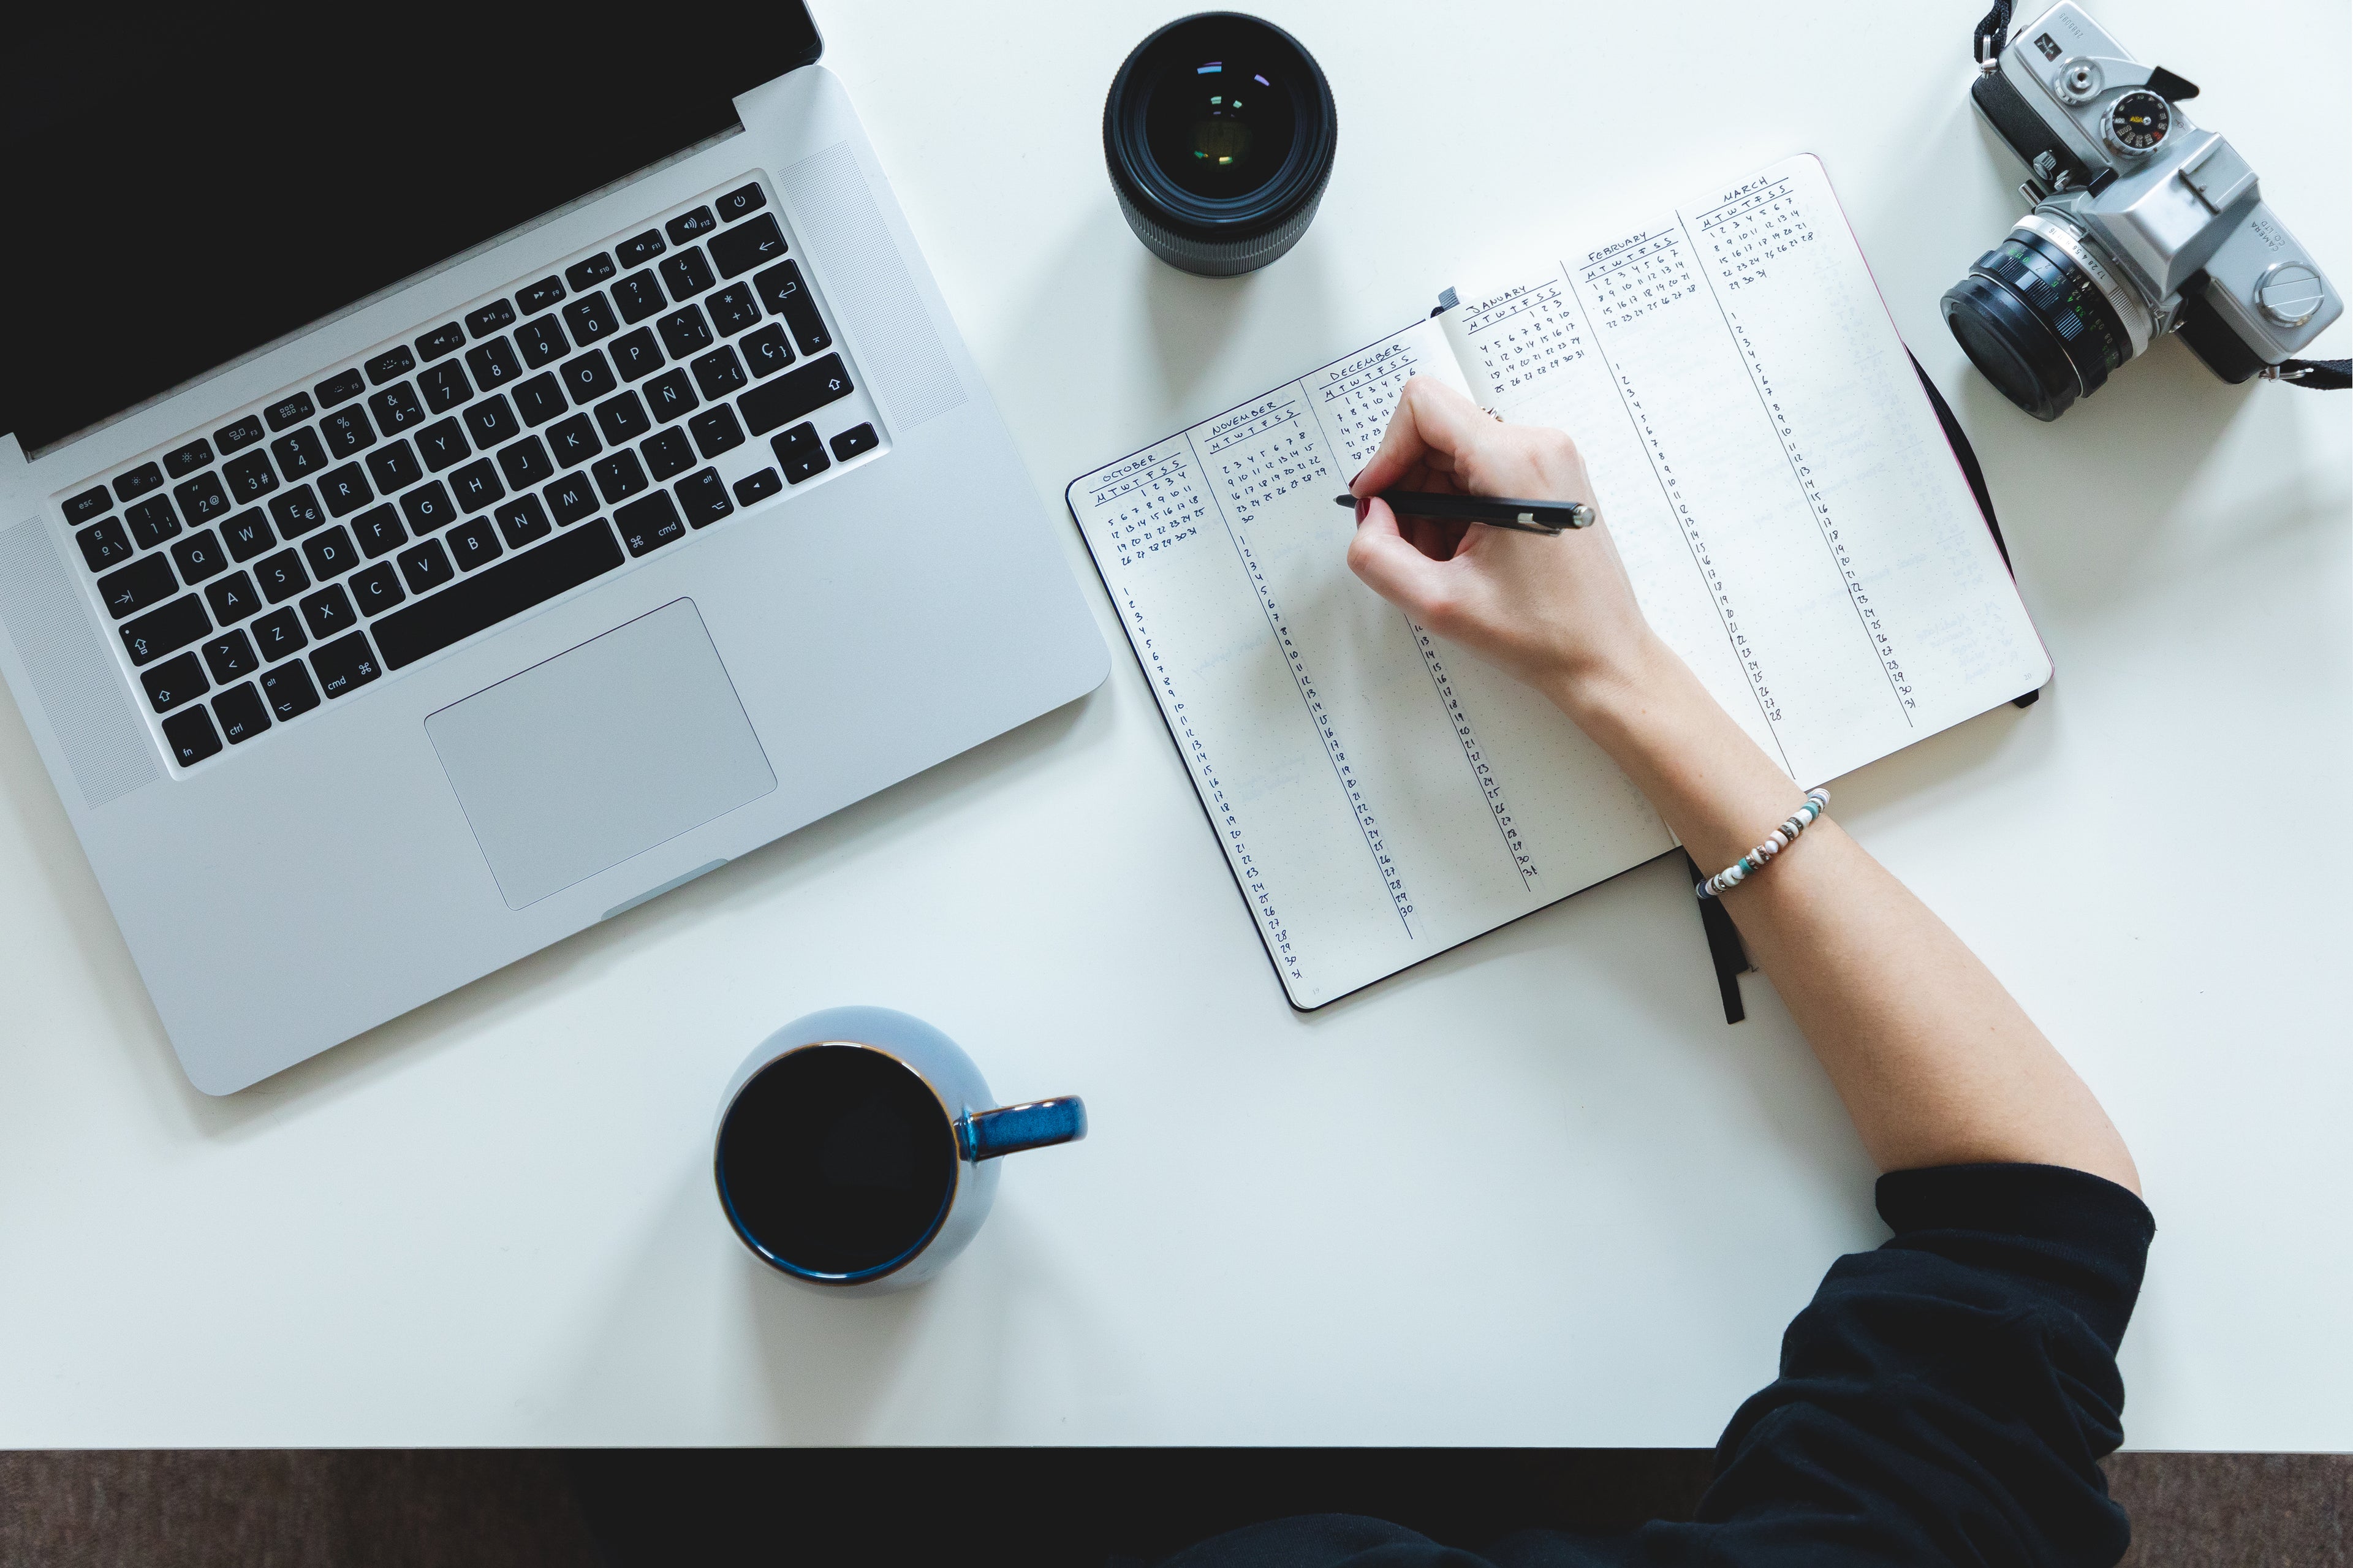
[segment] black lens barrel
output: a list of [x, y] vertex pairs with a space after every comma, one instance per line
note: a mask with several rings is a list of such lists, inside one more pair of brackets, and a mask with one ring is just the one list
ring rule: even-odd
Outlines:
[[2079, 398], [2094, 393], [2134, 352], [2124, 323], [2093, 279], [2056, 241], [2021, 226], [1972, 265], [1969, 274], [1946, 293], [1940, 304], [1947, 323], [1973, 363], [2016, 405], [2042, 421], [2054, 420]]

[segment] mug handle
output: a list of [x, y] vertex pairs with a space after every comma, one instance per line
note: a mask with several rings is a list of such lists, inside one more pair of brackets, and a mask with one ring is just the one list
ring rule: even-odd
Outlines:
[[965, 1157], [975, 1163], [1028, 1150], [1081, 1140], [1085, 1137], [1089, 1124], [1082, 1099], [1066, 1096], [969, 1113], [956, 1124]]

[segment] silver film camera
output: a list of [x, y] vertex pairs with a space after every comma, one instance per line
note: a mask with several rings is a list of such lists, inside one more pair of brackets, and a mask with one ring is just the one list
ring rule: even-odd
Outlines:
[[2033, 209], [1942, 299], [1943, 316], [1971, 360], [2014, 404], [2047, 422], [2104, 384], [2110, 373], [2171, 331], [2221, 380], [2237, 384], [2260, 374], [2319, 386], [2345, 386], [2344, 362], [2309, 363], [2291, 358], [2340, 316], [2343, 301], [2316, 265], [2263, 200], [2257, 174], [2221, 135], [2199, 128], [2180, 108], [2199, 89], [2168, 68], [2141, 65], [2071, 0], [2062, 0], [2004, 43], [2010, 5], [2002, 0], [1977, 31], [1980, 75], [1971, 89], [1978, 111], [2028, 169], [2021, 191]]

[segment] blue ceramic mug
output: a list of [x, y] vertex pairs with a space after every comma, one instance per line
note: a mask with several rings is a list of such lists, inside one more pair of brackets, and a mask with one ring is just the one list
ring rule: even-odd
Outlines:
[[785, 1026], [756, 1048], [734, 1075], [723, 1102], [714, 1141], [714, 1174], [723, 1208], [738, 1237], [756, 1257], [790, 1279], [836, 1293], [878, 1293], [918, 1284], [952, 1260], [976, 1235], [994, 1199], [1000, 1155], [1083, 1138], [1087, 1123], [1082, 1101], [1066, 1097], [996, 1108], [980, 1069], [948, 1037], [913, 1016], [878, 1007], [842, 1007], [814, 1013]]

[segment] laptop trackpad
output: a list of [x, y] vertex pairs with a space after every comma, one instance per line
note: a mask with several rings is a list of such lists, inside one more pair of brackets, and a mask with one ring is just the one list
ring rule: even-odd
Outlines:
[[691, 599], [681, 599], [427, 717], [425, 726], [507, 903], [521, 909], [773, 791], [776, 778]]

